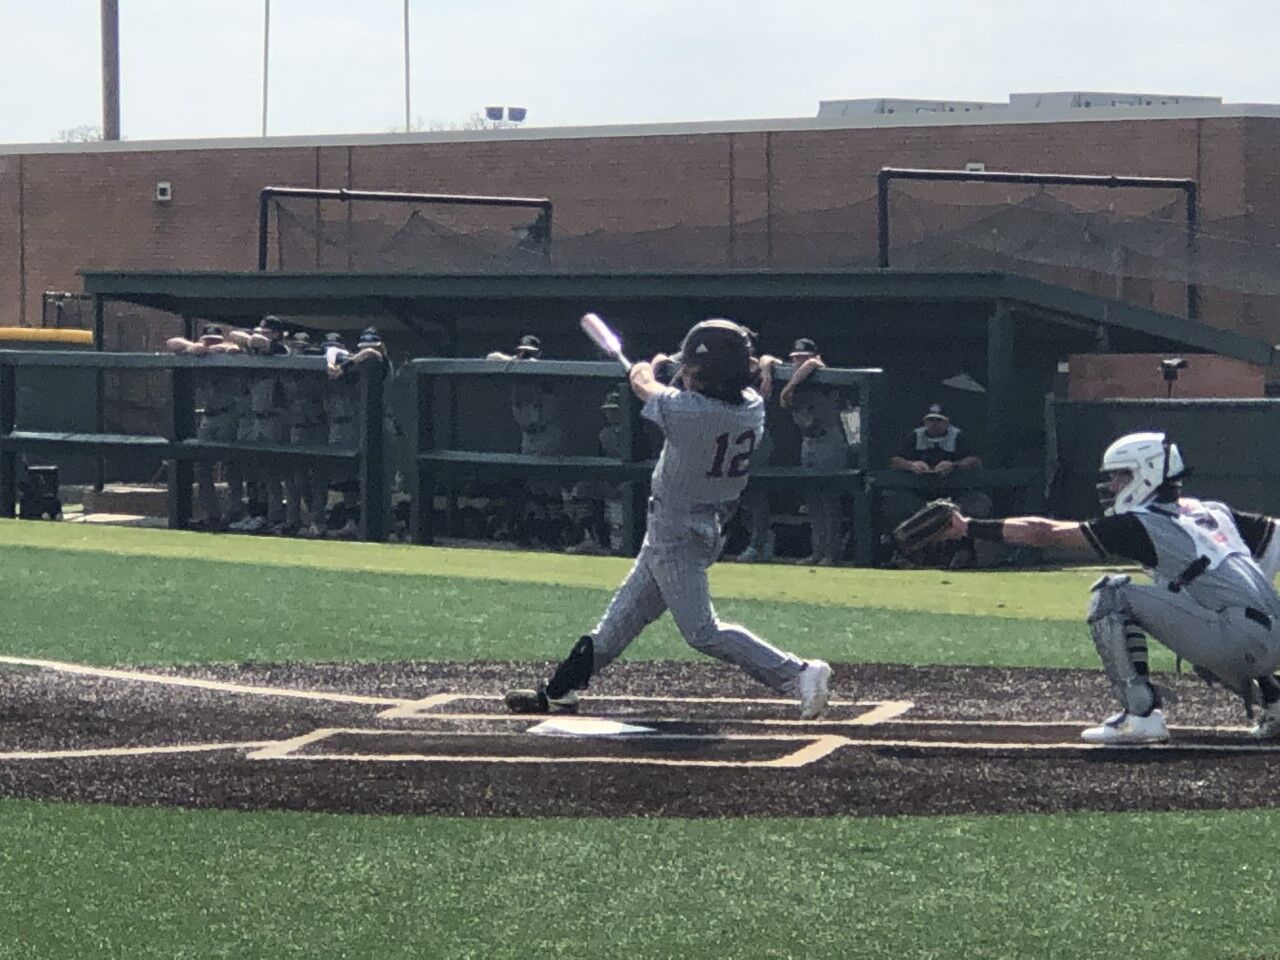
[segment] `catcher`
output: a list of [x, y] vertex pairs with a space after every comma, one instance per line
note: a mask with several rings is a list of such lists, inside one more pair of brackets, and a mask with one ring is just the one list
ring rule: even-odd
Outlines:
[[1103, 482], [1097, 484], [1104, 516], [1082, 523], [1031, 516], [993, 520], [970, 519], [946, 501], [935, 502], [899, 526], [893, 534], [903, 549], [914, 549], [933, 540], [965, 537], [1029, 546], [1092, 549], [1101, 559], [1122, 558], [1139, 563], [1154, 581], [1135, 585], [1127, 575], [1106, 575], [1093, 584], [1087, 617], [1091, 634], [1121, 709], [1100, 725], [1083, 730], [1082, 740], [1100, 744], [1145, 744], [1169, 740], [1158, 691], [1149, 679], [1147, 637], [1154, 637], [1190, 663], [1205, 680], [1221, 683], [1242, 697], [1251, 718], [1257, 697], [1262, 703], [1261, 719], [1249, 732], [1256, 739], [1280, 739], [1280, 678], [1273, 676], [1280, 664], [1280, 598], [1264, 565], [1276, 566], [1275, 520], [1234, 510], [1225, 504], [1182, 496], [1180, 481], [1186, 472], [1180, 450], [1165, 434], [1148, 432], [1123, 435], [1107, 448], [1102, 459]]

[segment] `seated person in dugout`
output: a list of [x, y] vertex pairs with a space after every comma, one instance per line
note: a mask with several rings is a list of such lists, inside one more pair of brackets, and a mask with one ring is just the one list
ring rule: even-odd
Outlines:
[[[226, 444], [235, 443], [238, 423], [236, 404], [237, 377], [215, 377], [212, 371], [206, 371], [196, 377], [194, 396], [197, 418], [195, 439], [202, 442]], [[197, 499], [202, 517], [191, 526], [196, 529], [219, 530], [226, 528], [226, 515], [219, 501], [215, 481], [215, 462], [201, 460], [195, 462], [194, 469], [197, 485]], [[166, 347], [173, 353], [200, 356], [228, 355], [242, 352], [239, 346], [229, 341], [224, 327], [214, 324], [208, 324], [203, 327], [200, 337], [193, 341], [178, 337], [166, 340]], [[242, 472], [237, 464], [227, 462], [224, 466], [231, 502], [231, 513], [236, 514], [244, 494]]]
[[1280, 608], [1273, 578], [1280, 563], [1274, 519], [1234, 510], [1226, 504], [1183, 496], [1181, 481], [1187, 472], [1179, 449], [1164, 433], [1146, 432], [1121, 436], [1104, 451], [1100, 468], [1104, 478], [1098, 487], [1103, 516], [1082, 523], [1035, 516], [990, 520], [972, 519], [957, 510], [941, 535], [952, 540], [967, 537], [1017, 545], [1091, 550], [1101, 559], [1137, 562], [1152, 579], [1152, 584], [1134, 584], [1128, 575], [1106, 575], [1093, 583], [1086, 621], [1121, 711], [1081, 735], [1086, 742], [1108, 745], [1154, 744], [1170, 739], [1161, 708], [1161, 695], [1149, 677], [1147, 638], [1152, 636], [1193, 665], [1199, 675], [1240, 695], [1251, 718], [1254, 704], [1261, 701], [1261, 717], [1250, 733], [1256, 739], [1280, 739]]
[[[924, 415], [921, 426], [915, 428], [904, 437], [896, 453], [889, 460], [890, 468], [928, 477], [949, 478], [966, 470], [981, 469], [981, 459], [972, 452], [962, 429], [953, 425], [940, 404], [934, 402]], [[882, 502], [882, 521], [884, 527], [889, 528], [922, 507], [932, 496], [909, 490], [890, 490], [885, 493]], [[991, 498], [981, 490], [956, 488], [949, 484], [945, 491], [937, 494], [953, 500], [966, 515], [981, 518], [990, 516], [993, 508]], [[940, 544], [936, 556], [930, 558], [930, 566], [971, 566], [975, 561], [975, 549], [971, 540], [958, 544]]]
[[[848, 464], [848, 443], [840, 417], [843, 406], [839, 392], [827, 388], [811, 386], [797, 391], [814, 370], [825, 368], [825, 364], [813, 339], [801, 338], [796, 341], [789, 359], [796, 369], [780, 394], [780, 406], [789, 410], [801, 434], [800, 467], [827, 473], [845, 469]], [[843, 551], [842, 530], [843, 513], [840, 488], [821, 481], [801, 483], [809, 521], [812, 554], [800, 562], [807, 565], [832, 566], [838, 562]]]

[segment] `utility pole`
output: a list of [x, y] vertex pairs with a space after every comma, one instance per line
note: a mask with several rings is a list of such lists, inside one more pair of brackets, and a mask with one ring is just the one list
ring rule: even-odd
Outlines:
[[409, 0], [404, 0], [403, 7], [404, 31], [404, 69], [405, 91], [405, 126], [406, 132], [410, 132], [411, 128], [410, 111], [410, 41], [409, 18]]
[[262, 127], [261, 136], [266, 137], [267, 133], [268, 111], [268, 84], [269, 50], [270, 8], [270, 0], [264, 0], [264, 38], [262, 75], [263, 79], [262, 98]]
[[118, 0], [100, 0], [102, 79], [102, 138], [107, 141], [120, 140], [119, 48], [119, 17]]

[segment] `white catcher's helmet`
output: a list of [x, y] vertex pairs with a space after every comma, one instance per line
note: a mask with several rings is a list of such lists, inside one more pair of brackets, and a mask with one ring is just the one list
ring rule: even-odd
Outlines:
[[[1121, 514], [1142, 507], [1154, 498], [1159, 488], [1171, 479], [1177, 480], [1186, 470], [1178, 446], [1167, 439], [1165, 434], [1157, 432], [1140, 432], [1123, 436], [1112, 442], [1104, 452], [1100, 469], [1104, 474], [1112, 474], [1118, 471], [1129, 471], [1132, 476], [1130, 481], [1114, 495], [1114, 503], [1102, 502], [1108, 514]], [[1104, 487], [1099, 484], [1100, 494]]]

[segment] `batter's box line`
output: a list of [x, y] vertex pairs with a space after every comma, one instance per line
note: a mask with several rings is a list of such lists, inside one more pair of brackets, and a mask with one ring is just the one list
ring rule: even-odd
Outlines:
[[[851, 718], [804, 720], [793, 718], [746, 718], [694, 717], [678, 718], [741, 724], [772, 726], [870, 726], [891, 721], [914, 708], [914, 702], [907, 700], [830, 700], [829, 708], [856, 707], [870, 707], [867, 712]], [[383, 719], [427, 719], [490, 720], [521, 719], [524, 715], [505, 713], [443, 713], [443, 708], [460, 701], [502, 701], [502, 696], [492, 694], [455, 693], [436, 695], [380, 712], [377, 716]], [[583, 704], [599, 705], [610, 703], [670, 704], [681, 705], [787, 706], [794, 709], [797, 701], [776, 698], [686, 697], [665, 697], [634, 695], [599, 695], [583, 698]], [[643, 722], [643, 718], [633, 718], [637, 722]]]
[[722, 760], [599, 755], [566, 757], [541, 754], [503, 755], [443, 753], [299, 753], [306, 748], [336, 736], [413, 736], [470, 739], [493, 739], [501, 735], [484, 732], [460, 731], [444, 734], [428, 731], [389, 730], [378, 728], [321, 728], [297, 737], [271, 744], [247, 754], [246, 759], [300, 761], [477, 763], [496, 764], [594, 764], [678, 767], [751, 768], [800, 768], [820, 760], [852, 742], [840, 735], [733, 735], [651, 734], [602, 738], [602, 742], [633, 741], [699, 741], [714, 745], [730, 742], [773, 743], [797, 743], [802, 745], [785, 755], [767, 760]]

